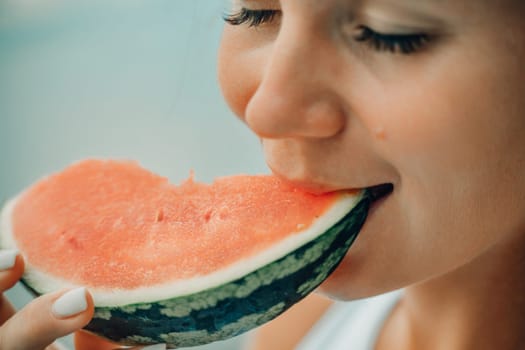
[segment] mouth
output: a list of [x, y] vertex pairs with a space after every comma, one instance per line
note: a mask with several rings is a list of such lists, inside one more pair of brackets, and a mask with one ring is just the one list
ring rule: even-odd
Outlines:
[[393, 189], [393, 184], [389, 183], [385, 183], [366, 188], [366, 194], [373, 204], [384, 198], [391, 193], [392, 193]]

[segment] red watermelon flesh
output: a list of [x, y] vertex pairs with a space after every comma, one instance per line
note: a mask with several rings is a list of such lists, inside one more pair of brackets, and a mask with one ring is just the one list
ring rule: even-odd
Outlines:
[[29, 265], [38, 266], [38, 271], [75, 284], [106, 290], [128, 290], [207, 275], [243, 261], [312, 225], [314, 221], [332, 207], [341, 195], [337, 193], [314, 195], [297, 189], [270, 175], [243, 175], [219, 178], [211, 184], [198, 183], [191, 178], [177, 186], [170, 184], [168, 179], [149, 172], [134, 162], [102, 160], [87, 160], [75, 164], [41, 181], [18, 196], [12, 208], [10, 228], [17, 246], [24, 255]]

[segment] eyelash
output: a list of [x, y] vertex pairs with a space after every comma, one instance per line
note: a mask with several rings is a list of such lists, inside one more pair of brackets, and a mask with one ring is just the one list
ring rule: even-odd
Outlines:
[[[379, 33], [366, 26], [359, 26], [357, 35], [354, 38], [356, 41], [367, 44], [377, 51], [384, 51], [392, 53], [399, 53], [407, 55], [414, 53], [421, 49], [428, 43], [430, 39], [429, 35], [424, 33], [404, 34], [387, 34]], [[246, 24], [250, 27], [256, 27], [266, 23], [271, 23], [280, 12], [276, 10], [253, 10], [242, 8], [236, 13], [223, 15], [223, 19], [230, 25], [239, 25]]]
[[385, 34], [379, 33], [365, 26], [359, 26], [360, 33], [354, 39], [359, 42], [368, 43], [370, 46], [378, 51], [387, 51], [393, 53], [401, 53], [407, 55], [416, 52], [425, 46], [430, 39], [429, 35], [424, 33], [406, 34]]
[[275, 10], [252, 10], [243, 8], [236, 13], [224, 15], [223, 18], [228, 24], [233, 25], [239, 25], [246, 24], [250, 27], [256, 27], [262, 24], [272, 22], [275, 18], [279, 12]]

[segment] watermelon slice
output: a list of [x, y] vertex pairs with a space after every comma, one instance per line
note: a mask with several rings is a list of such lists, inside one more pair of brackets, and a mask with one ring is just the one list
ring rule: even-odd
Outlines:
[[312, 291], [334, 270], [354, 240], [366, 217], [370, 200], [363, 192], [344, 192], [316, 195], [299, 190], [270, 175], [242, 175], [219, 178], [211, 184], [198, 183], [191, 178], [176, 187], [165, 178], [151, 173], [134, 162], [92, 159], [76, 163], [58, 173], [41, 180], [7, 203], [1, 212], [0, 247], [18, 249], [25, 258], [27, 268], [22, 282], [38, 295], [67, 287], [87, 286], [92, 293], [96, 308], [94, 317], [86, 329], [108, 339], [128, 345], [167, 343], [169, 347], [193, 346], [233, 337], [271, 320]]

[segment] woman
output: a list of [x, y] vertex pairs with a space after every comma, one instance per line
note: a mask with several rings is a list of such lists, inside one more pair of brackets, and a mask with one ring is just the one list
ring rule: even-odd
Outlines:
[[[377, 322], [378, 332], [371, 346], [375, 349], [525, 349], [525, 278], [525, 118], [525, 3], [519, 0], [323, 0], [238, 0], [228, 16], [220, 51], [219, 76], [224, 96], [232, 109], [261, 140], [268, 164], [277, 175], [314, 193], [389, 184], [392, 190], [374, 206], [360, 236], [339, 268], [322, 286], [318, 292], [338, 300], [352, 300], [372, 296], [403, 288], [403, 293]], [[0, 327], [0, 339], [14, 338], [19, 344], [29, 337], [44, 344], [87, 323], [92, 309], [89, 298], [84, 311], [49, 325], [52, 313], [33, 319], [30, 313], [49, 309], [56, 296], [44, 296]], [[3, 291], [19, 277], [23, 266], [19, 257], [17, 265], [0, 276]], [[352, 343], [342, 333], [334, 333], [333, 337]], [[34, 323], [32, 329], [40, 338], [30, 332], [27, 322]], [[3, 308], [4, 318], [13, 311]], [[14, 349], [9, 342], [1, 349]], [[23, 346], [16, 349], [37, 349]]]

